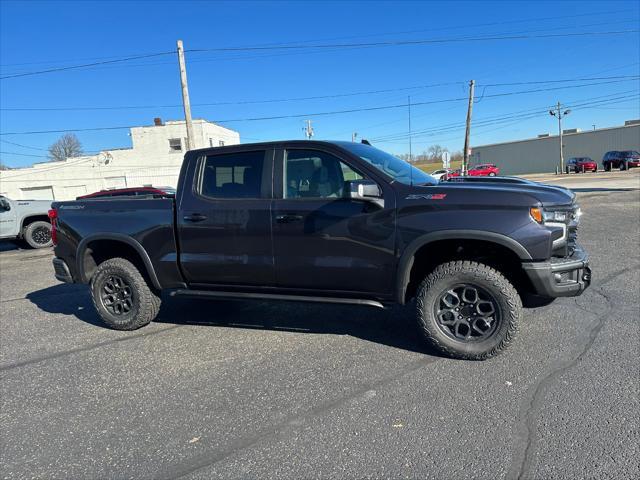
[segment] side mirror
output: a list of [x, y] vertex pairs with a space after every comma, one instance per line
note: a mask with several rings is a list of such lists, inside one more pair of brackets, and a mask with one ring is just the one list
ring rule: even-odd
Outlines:
[[11, 208], [10, 203], [5, 199], [0, 199], [0, 211], [2, 212], [9, 211]]
[[382, 199], [382, 193], [378, 185], [374, 182], [370, 180], [366, 180], [357, 180], [349, 182], [350, 189], [349, 190], [349, 197], [352, 199], [367, 200], [372, 201]]

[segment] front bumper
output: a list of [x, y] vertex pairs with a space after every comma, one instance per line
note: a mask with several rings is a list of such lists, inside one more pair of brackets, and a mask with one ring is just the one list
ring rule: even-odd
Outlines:
[[68, 283], [75, 283], [69, 269], [65, 261], [60, 258], [56, 257], [52, 260], [54, 271], [55, 278], [63, 282]]
[[574, 250], [573, 256], [566, 258], [553, 258], [548, 261], [542, 262], [526, 262], [522, 264], [523, 268], [531, 282], [537, 295], [549, 297], [564, 297], [581, 295], [586, 288], [588, 288], [591, 282], [591, 271], [588, 260], [588, 255], [579, 247]]

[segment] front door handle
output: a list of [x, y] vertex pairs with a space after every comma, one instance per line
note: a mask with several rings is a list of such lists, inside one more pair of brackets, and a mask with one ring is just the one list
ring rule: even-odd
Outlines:
[[184, 221], [193, 222], [199, 222], [203, 221], [207, 219], [207, 216], [202, 214], [197, 213], [193, 213], [195, 214], [187, 215], [183, 217]]
[[284, 214], [282, 215], [277, 215], [276, 218], [276, 222], [279, 223], [291, 223], [298, 222], [303, 220], [303, 216], [301, 215], [289, 214]]

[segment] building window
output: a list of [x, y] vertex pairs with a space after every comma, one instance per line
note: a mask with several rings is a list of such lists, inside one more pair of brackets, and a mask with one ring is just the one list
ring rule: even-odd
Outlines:
[[170, 151], [173, 152], [178, 152], [182, 151], [182, 142], [180, 138], [172, 138], [174, 139], [169, 139], [169, 143]]
[[223, 140], [219, 140], [219, 143], [218, 141], [219, 146], [224, 146], [225, 144]]
[[213, 139], [211, 138], [209, 138], [209, 141], [210, 147], [213, 147]]

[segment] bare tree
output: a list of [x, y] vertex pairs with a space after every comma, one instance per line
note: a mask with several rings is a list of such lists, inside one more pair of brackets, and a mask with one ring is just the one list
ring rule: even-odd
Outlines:
[[9, 170], [11, 169], [4, 164], [5, 163], [0, 162], [0, 170], [2, 171]]
[[79, 140], [75, 134], [70, 133], [64, 135], [57, 141], [48, 148], [50, 161], [62, 161], [71, 158], [81, 156], [83, 153], [82, 146]]

